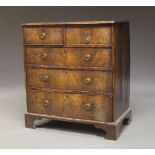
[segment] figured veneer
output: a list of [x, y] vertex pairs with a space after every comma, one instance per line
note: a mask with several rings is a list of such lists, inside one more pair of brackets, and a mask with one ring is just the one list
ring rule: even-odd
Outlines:
[[48, 28], [41, 27], [37, 28], [27, 28], [23, 29], [24, 39], [24, 44], [32, 45], [34, 44], [43, 45], [41, 44], [54, 45], [63, 45], [63, 29], [61, 28]]
[[43, 114], [46, 115], [52, 115], [56, 116], [73, 118], [90, 120], [110, 122], [112, 121], [112, 117], [108, 114], [111, 113], [112, 107], [112, 99], [110, 96], [101, 94], [92, 95], [82, 94], [74, 94], [49, 92], [45, 92], [32, 90], [28, 90], [27, 92], [28, 110], [29, 113]]
[[26, 73], [27, 85], [28, 87], [43, 88], [48, 88], [61, 90], [65, 90], [80, 91], [80, 90], [94, 92], [99, 92], [112, 93], [112, 74], [111, 72], [93, 71], [89, 71], [63, 70], [55, 69], [53, 70], [49, 69], [27, 68]]
[[28, 64], [32, 64], [41, 65], [39, 64], [47, 65], [55, 67], [79, 67], [103, 67], [107, 69], [112, 67], [112, 60], [111, 58], [112, 54], [111, 49], [97, 48], [41, 48], [35, 47], [37, 48], [26, 47], [25, 50], [25, 63]]
[[90, 124], [105, 131], [105, 138], [108, 139], [115, 140], [119, 137], [121, 130], [123, 124], [129, 124], [131, 121], [131, 109], [129, 105], [130, 81], [130, 47], [129, 26], [129, 22], [125, 21], [84, 21], [82, 22], [62, 22], [40, 23], [23, 24], [24, 61], [25, 67], [25, 78], [27, 98], [27, 112], [25, 115], [25, 121], [26, 127], [31, 128], [37, 127], [34, 120], [38, 119], [47, 118], [53, 120], [59, 120], [63, 121]]
[[91, 26], [87, 27], [82, 27], [83, 26], [79, 27], [71, 27], [66, 29], [66, 45], [73, 45], [77, 46], [75, 45], [92, 44], [98, 45], [107, 44], [111, 44], [111, 27], [109, 26], [103, 26], [105, 27], [101, 26], [97, 27], [96, 26], [90, 27]]

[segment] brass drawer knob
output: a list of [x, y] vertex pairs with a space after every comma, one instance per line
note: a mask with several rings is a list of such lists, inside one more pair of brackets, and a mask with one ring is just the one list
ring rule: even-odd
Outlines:
[[44, 108], [45, 107], [48, 107], [49, 103], [48, 99], [47, 101], [46, 99], [43, 103]]
[[88, 44], [90, 41], [90, 35], [89, 37], [88, 35], [84, 37], [84, 43]]
[[92, 109], [94, 105], [91, 101], [90, 103], [85, 103], [84, 105], [84, 109], [87, 111], [93, 110]]
[[92, 58], [90, 54], [86, 54], [84, 60], [86, 61], [90, 61]]
[[47, 82], [49, 78], [48, 75], [44, 75], [42, 79], [44, 82]]
[[46, 38], [46, 33], [44, 32], [43, 31], [40, 35], [40, 39], [42, 40]]
[[85, 81], [86, 84], [90, 84], [92, 82], [91, 78], [86, 78]]
[[47, 55], [48, 57], [47, 53], [43, 53], [42, 52], [41, 57], [43, 60], [47, 59]]

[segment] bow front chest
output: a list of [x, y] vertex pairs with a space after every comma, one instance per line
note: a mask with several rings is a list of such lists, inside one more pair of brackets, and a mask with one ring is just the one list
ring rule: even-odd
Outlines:
[[24, 51], [25, 76], [27, 100], [27, 112], [25, 115], [25, 119], [26, 127], [31, 128], [36, 128], [35, 119], [48, 118], [52, 120], [57, 120], [81, 123], [90, 124], [105, 131], [105, 138], [115, 140], [119, 137], [120, 131], [123, 124], [129, 124], [131, 120], [131, 110], [129, 104], [129, 93], [130, 89], [129, 85], [130, 71], [129, 23], [125, 21], [92, 21], [88, 22], [61, 22], [22, 24]]

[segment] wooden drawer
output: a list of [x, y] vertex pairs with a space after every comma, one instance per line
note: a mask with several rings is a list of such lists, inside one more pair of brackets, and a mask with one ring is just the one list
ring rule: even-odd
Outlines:
[[100, 95], [96, 95], [92, 96], [84, 94], [78, 94], [58, 93], [54, 93], [28, 90], [27, 93], [28, 112], [32, 113], [49, 115], [53, 115], [62, 117], [66, 117], [78, 119], [92, 120], [99, 121], [111, 121], [112, 119], [112, 111], [111, 113], [112, 107], [112, 99], [108, 96]]
[[63, 45], [63, 29], [61, 28], [49, 28], [39, 27], [37, 28], [24, 28], [23, 30], [24, 40], [24, 44], [29, 44], [36, 45], [34, 44], [38, 45], [36, 44], [43, 45], [41, 44], [46, 45]]
[[107, 45], [111, 44], [111, 27], [105, 26], [103, 27], [71, 27], [66, 29], [66, 44], [69, 45], [85, 45], [89, 44], [92, 45], [90, 44], [97, 45]]
[[98, 91], [110, 93], [112, 92], [112, 74], [111, 72], [93, 71], [88, 71], [68, 70], [59, 70], [43, 69], [31, 68], [27, 68], [26, 75], [27, 81], [27, 85], [28, 87], [43, 88], [49, 88], [59, 90], [64, 90], [79, 91], [83, 91], [100, 92]]
[[111, 51], [110, 49], [96, 48], [55, 48], [25, 48], [25, 63], [28, 64], [47, 65], [49, 65], [57, 67], [81, 67], [103, 67], [107, 68], [111, 67]]

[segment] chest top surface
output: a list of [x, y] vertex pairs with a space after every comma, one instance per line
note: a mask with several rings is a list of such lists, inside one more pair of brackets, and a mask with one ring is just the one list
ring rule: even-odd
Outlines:
[[59, 22], [53, 22], [55, 21], [51, 22], [45, 22], [31, 23], [27, 23], [21, 25], [25, 27], [30, 26], [52, 26], [56, 25], [54, 26], [67, 25], [98, 25], [107, 24], [122, 23], [129, 23], [129, 21], [120, 21], [113, 20], [109, 21], [73, 21], [75, 22], [71, 21], [69, 21], [61, 22], [63, 21]]

